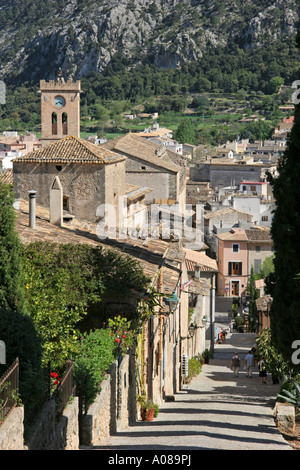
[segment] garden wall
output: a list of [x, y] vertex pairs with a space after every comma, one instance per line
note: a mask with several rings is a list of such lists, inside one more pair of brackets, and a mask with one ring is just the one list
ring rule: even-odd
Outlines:
[[57, 422], [55, 400], [53, 399], [47, 402], [38, 416], [35, 425], [27, 442], [23, 445], [24, 434], [23, 425], [24, 411], [23, 407], [15, 408], [0, 427], [0, 450], [77, 450], [81, 444], [86, 445], [96, 445], [127, 426], [136, 419], [136, 389], [135, 366], [135, 354], [128, 354], [112, 364], [106, 379], [101, 383], [101, 391], [94, 402], [89, 408], [87, 413], [83, 418], [81, 433], [81, 442], [79, 442], [79, 402], [78, 397], [74, 397], [72, 401], [65, 408], [61, 417]]
[[24, 409], [21, 405], [21, 407], [15, 407], [9, 414], [5, 420], [0, 427], [0, 450], [24, 450], [23, 435], [24, 430], [23, 426], [24, 416]]
[[83, 445], [96, 445], [100, 443], [109, 436], [128, 426], [136, 418], [136, 404], [135, 377], [132, 371], [135, 368], [130, 366], [134, 359], [134, 355], [127, 354], [119, 361], [114, 362], [110, 368], [109, 373], [101, 385], [101, 391], [93, 404], [89, 407], [88, 411], [83, 420], [81, 440]]
[[54, 399], [47, 402], [38, 416], [34, 430], [26, 443], [26, 450], [76, 450], [79, 448], [78, 413], [79, 409], [78, 402], [78, 398], [74, 397], [73, 401], [66, 406], [60, 419], [56, 422], [56, 407]]

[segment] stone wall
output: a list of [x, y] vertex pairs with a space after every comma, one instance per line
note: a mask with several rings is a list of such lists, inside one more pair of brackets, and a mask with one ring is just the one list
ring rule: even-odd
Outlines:
[[102, 204], [117, 204], [119, 196], [124, 195], [125, 189], [125, 163], [121, 162], [111, 165], [68, 163], [70, 164], [34, 163], [29, 163], [15, 162], [13, 172], [15, 198], [28, 200], [28, 191], [33, 189], [37, 191], [36, 198], [36, 203], [46, 208], [50, 208], [50, 190], [56, 177], [58, 176], [63, 190], [63, 195], [66, 199], [68, 207], [67, 211], [79, 219], [93, 222], [97, 221], [96, 210]]
[[81, 443], [79, 439], [79, 402], [78, 397], [74, 397], [72, 401], [65, 408], [58, 422], [56, 416], [56, 406], [54, 398], [47, 402], [37, 417], [36, 421], [30, 436], [24, 446], [23, 441], [23, 421], [24, 411], [23, 407], [14, 409], [0, 428], [0, 450], [78, 450], [80, 444], [87, 445], [96, 445], [108, 437], [125, 428], [131, 423], [135, 421], [137, 412], [136, 397], [135, 353], [130, 353], [113, 363], [106, 378], [101, 385], [101, 391], [94, 402], [89, 408], [87, 413], [83, 418], [81, 433]]
[[210, 182], [212, 188], [219, 187], [224, 187], [232, 185], [232, 184], [239, 185], [241, 181], [245, 180], [254, 181], [259, 181], [264, 168], [260, 165], [242, 164], [216, 164], [204, 163], [202, 164], [197, 164], [196, 166], [190, 167], [190, 180], [195, 181]]
[[0, 450], [24, 450], [23, 437], [24, 407], [16, 407], [10, 412], [8, 416], [0, 427]]
[[129, 423], [134, 421], [136, 417], [136, 399], [134, 365], [134, 354], [127, 354], [119, 361], [114, 362], [110, 368], [107, 378], [101, 383], [101, 391], [98, 395], [95, 401], [89, 408], [87, 413], [83, 418], [81, 436], [82, 441], [81, 444], [86, 445], [97, 445], [109, 436], [114, 434], [124, 428], [128, 427]]
[[85, 445], [96, 445], [109, 436], [111, 423], [111, 386], [110, 375], [108, 378], [101, 383], [101, 391], [98, 395], [95, 401], [89, 408], [87, 414], [83, 416], [82, 423], [81, 437], [82, 441], [81, 443]]
[[78, 413], [78, 398], [74, 397], [73, 401], [66, 406], [58, 422], [56, 420], [56, 409], [55, 400], [51, 400], [44, 406], [37, 419], [34, 430], [26, 443], [26, 448], [29, 450], [76, 450], [79, 448]]

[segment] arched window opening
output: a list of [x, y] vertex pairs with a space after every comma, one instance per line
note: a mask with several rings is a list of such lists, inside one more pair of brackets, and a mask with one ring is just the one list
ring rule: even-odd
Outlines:
[[64, 112], [62, 115], [62, 125], [63, 135], [67, 135], [68, 133], [68, 120], [67, 113]]
[[52, 114], [52, 135], [57, 135], [57, 115], [54, 111]]

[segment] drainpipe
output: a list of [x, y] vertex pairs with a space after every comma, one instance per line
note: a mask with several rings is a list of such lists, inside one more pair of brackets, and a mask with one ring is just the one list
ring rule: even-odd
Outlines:
[[31, 228], [35, 228], [36, 210], [36, 192], [35, 190], [31, 190], [27, 193], [29, 193], [29, 225]]

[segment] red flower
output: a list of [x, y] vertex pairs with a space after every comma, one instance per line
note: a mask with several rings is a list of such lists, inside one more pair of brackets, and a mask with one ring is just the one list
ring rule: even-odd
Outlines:
[[119, 340], [121, 339], [117, 338], [114, 340], [119, 343], [121, 341]]
[[58, 374], [55, 372], [53, 372], [49, 375], [53, 378], [58, 378]]

